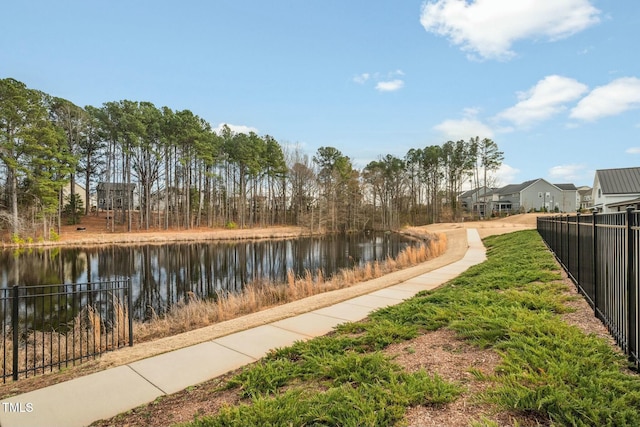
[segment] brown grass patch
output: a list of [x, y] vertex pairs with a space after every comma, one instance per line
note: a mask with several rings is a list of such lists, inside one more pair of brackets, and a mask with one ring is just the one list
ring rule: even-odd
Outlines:
[[[24, 378], [48, 372], [53, 372], [95, 357], [106, 351], [112, 351], [119, 347], [128, 345], [129, 335], [128, 321], [129, 317], [126, 306], [114, 297], [112, 308], [114, 315], [112, 319], [107, 319], [101, 316], [100, 312], [91, 306], [86, 306], [74, 317], [67, 330], [63, 332], [57, 331], [29, 331], [21, 335], [17, 355], [19, 378]], [[1, 345], [0, 352], [3, 356], [3, 362], [0, 366], [0, 374], [10, 376], [5, 380], [11, 383], [14, 358], [14, 346], [12, 338], [13, 331], [8, 330]]]
[[147, 322], [135, 322], [134, 327], [135, 342], [143, 342], [188, 331], [247, 314], [254, 313], [267, 308], [298, 300], [325, 292], [345, 288], [367, 280], [375, 279], [389, 273], [427, 261], [442, 254], [447, 247], [445, 234], [432, 235], [419, 245], [406, 248], [395, 259], [389, 258], [382, 263], [376, 261], [356, 268], [342, 270], [328, 281], [319, 270], [314, 275], [308, 270], [299, 278], [291, 270], [287, 274], [286, 283], [279, 284], [265, 283], [249, 284], [240, 294], [220, 293], [212, 300], [205, 300], [192, 295], [186, 300], [181, 301], [175, 305], [162, 317], [155, 317]]

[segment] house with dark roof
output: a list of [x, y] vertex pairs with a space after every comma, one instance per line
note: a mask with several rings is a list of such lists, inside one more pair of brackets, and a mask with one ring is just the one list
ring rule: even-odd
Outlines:
[[484, 215], [484, 206], [486, 205], [485, 200], [491, 200], [494, 189], [484, 186], [478, 188], [472, 189], [464, 192], [459, 195], [460, 206], [466, 211], [482, 215]]
[[541, 211], [576, 212], [579, 205], [577, 189], [574, 184], [553, 184], [541, 178], [522, 182], [521, 184], [508, 185], [495, 191], [492, 205], [494, 212], [500, 212], [506, 210], [518, 212]]
[[97, 184], [96, 190], [98, 201], [98, 209], [102, 210], [121, 209], [129, 209], [129, 203], [135, 204], [134, 193], [136, 186], [135, 184], [117, 183], [101, 182]]
[[[464, 206], [463, 196], [467, 200], [466, 204], [469, 211], [476, 212], [483, 214], [486, 206], [488, 211], [495, 214], [536, 211], [576, 212], [580, 203], [577, 189], [574, 184], [552, 184], [544, 179], [540, 178], [517, 184], [511, 184], [485, 193], [479, 189], [461, 194], [461, 200]], [[475, 201], [470, 209], [468, 201], [475, 195]]]
[[593, 208], [600, 212], [605, 213], [624, 211], [629, 205], [636, 209], [640, 209], [640, 167], [632, 167], [630, 168], [624, 168], [596, 170], [592, 192]]

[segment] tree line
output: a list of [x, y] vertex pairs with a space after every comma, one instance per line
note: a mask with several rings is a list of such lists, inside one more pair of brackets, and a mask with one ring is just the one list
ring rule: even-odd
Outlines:
[[[287, 145], [283, 146], [273, 136], [234, 132], [226, 125], [216, 132], [207, 121], [188, 110], [178, 111], [144, 102], [126, 100], [107, 102], [99, 106], [77, 106], [72, 102], [31, 88], [12, 78], [0, 79], [0, 226], [15, 236], [40, 236], [46, 240], [64, 223], [79, 223], [85, 215], [106, 213], [107, 226], [122, 225], [126, 230], [207, 227], [246, 227], [284, 225], [298, 225], [317, 231], [345, 231], [369, 229], [394, 229], [407, 224], [425, 224], [459, 217], [458, 195], [466, 182], [478, 187], [491, 184], [492, 174], [501, 164], [504, 155], [492, 139], [475, 137], [411, 150], [402, 158], [386, 154], [357, 171], [350, 158], [334, 147], [324, 146], [311, 156]], [[84, 187], [86, 204], [75, 193], [78, 182]], [[104, 190], [101, 198], [91, 197], [97, 188]], [[116, 200], [115, 188], [123, 190]], [[65, 198], [64, 187], [71, 187]]]

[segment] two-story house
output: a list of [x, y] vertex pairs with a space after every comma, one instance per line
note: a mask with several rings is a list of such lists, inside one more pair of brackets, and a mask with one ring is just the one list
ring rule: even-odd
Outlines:
[[544, 179], [540, 178], [517, 184], [512, 184], [496, 189], [479, 189], [467, 191], [460, 196], [462, 206], [470, 211], [482, 214], [486, 211], [495, 214], [536, 211], [576, 212], [580, 206], [578, 191], [574, 184], [552, 184]]
[[582, 186], [578, 188], [579, 204], [579, 210], [587, 210], [592, 208], [593, 204], [592, 197], [593, 189], [588, 186]]
[[491, 200], [494, 189], [484, 186], [483, 187], [472, 189], [464, 192], [459, 195], [460, 206], [466, 211], [483, 216], [487, 205], [487, 201]]
[[574, 184], [553, 184], [541, 178], [527, 181], [520, 184], [514, 184], [508, 185], [499, 189], [494, 192], [493, 210], [498, 212], [506, 210], [517, 212], [542, 211], [576, 212], [578, 205], [578, 200], [577, 189]]

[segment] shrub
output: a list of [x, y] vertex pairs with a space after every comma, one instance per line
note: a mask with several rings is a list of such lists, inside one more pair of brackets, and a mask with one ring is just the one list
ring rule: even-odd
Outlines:
[[58, 241], [60, 240], [60, 236], [58, 234], [54, 229], [50, 229], [50, 240], [53, 241]]

